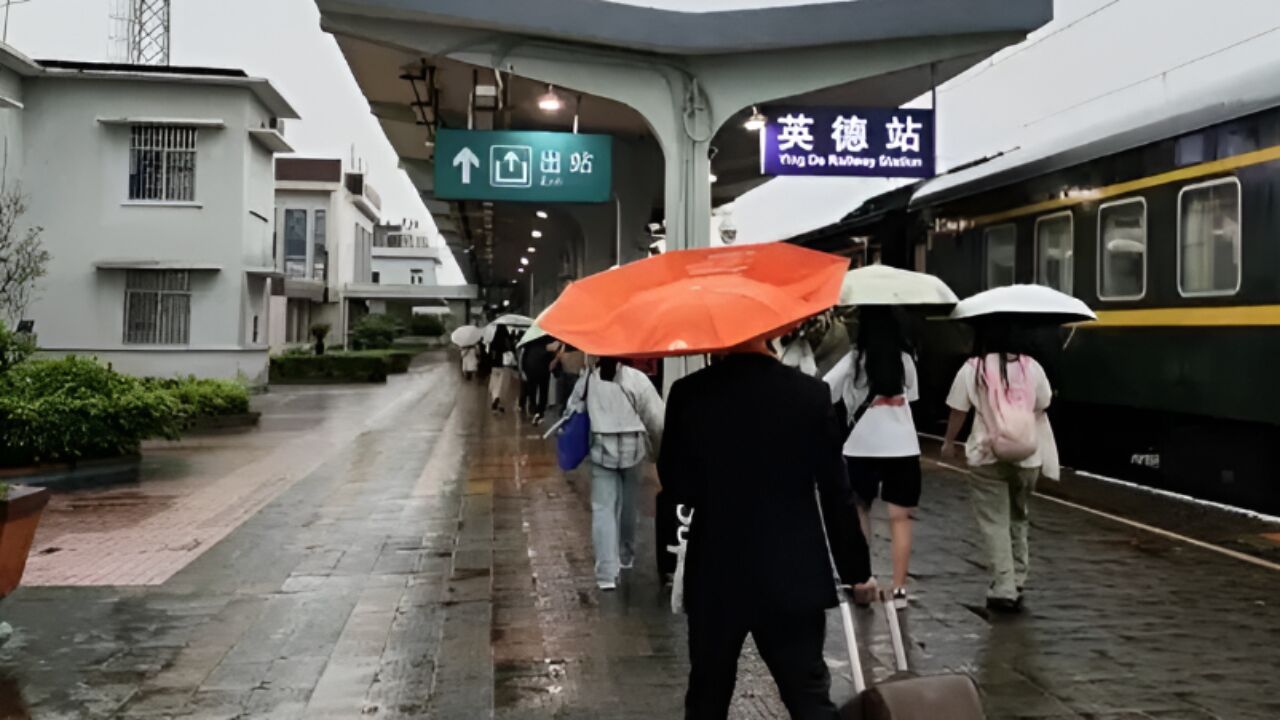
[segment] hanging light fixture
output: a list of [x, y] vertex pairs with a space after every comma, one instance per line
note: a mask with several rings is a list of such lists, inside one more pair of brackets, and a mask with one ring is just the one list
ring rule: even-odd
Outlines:
[[541, 231], [536, 229], [531, 232], [531, 236], [535, 239], [540, 239], [543, 235]]
[[528, 258], [526, 257], [521, 257], [520, 260], [520, 264], [523, 266], [527, 266], [530, 262]]
[[540, 219], [544, 219], [544, 220], [548, 218], [548, 213], [543, 210], [539, 210], [534, 214]]
[[536, 247], [531, 246], [527, 248], [527, 252], [532, 253], [536, 253], [537, 249]]
[[538, 107], [545, 112], [557, 112], [563, 108], [563, 102], [555, 92], [554, 86], [548, 84], [547, 92], [538, 99]]
[[744, 127], [751, 131], [759, 131], [763, 129], [767, 123], [767, 117], [758, 110], [758, 107], [753, 106], [753, 114], [744, 122]]

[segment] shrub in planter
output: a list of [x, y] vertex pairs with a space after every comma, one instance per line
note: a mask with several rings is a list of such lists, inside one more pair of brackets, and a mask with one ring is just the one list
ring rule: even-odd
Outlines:
[[389, 348], [396, 337], [404, 333], [404, 327], [399, 319], [383, 314], [373, 314], [361, 318], [352, 329], [349, 340], [353, 350], [382, 349]]
[[19, 466], [48, 462], [60, 462], [111, 457], [136, 453], [142, 440], [153, 437], [177, 438], [182, 425], [183, 415], [180, 403], [168, 392], [138, 379], [117, 373], [92, 359], [70, 357], [60, 360], [29, 361], [19, 364], [0, 376], [0, 465]]
[[316, 323], [310, 326], [310, 333], [314, 341], [314, 351], [316, 355], [323, 355], [325, 351], [325, 340], [331, 329], [330, 323]]
[[321, 356], [304, 356], [284, 355], [272, 357], [270, 363], [270, 383], [324, 383], [347, 382], [385, 382], [387, 375], [387, 366], [384, 358], [373, 355], [348, 355], [331, 353]]
[[410, 320], [409, 331], [411, 335], [422, 337], [437, 338], [443, 335], [445, 331], [444, 323], [436, 316], [430, 315], [416, 315]]
[[[38, 523], [50, 493], [45, 489], [20, 486], [9, 487], [0, 482], [0, 598], [4, 598], [18, 586], [22, 577]], [[0, 634], [0, 645], [4, 639]]]

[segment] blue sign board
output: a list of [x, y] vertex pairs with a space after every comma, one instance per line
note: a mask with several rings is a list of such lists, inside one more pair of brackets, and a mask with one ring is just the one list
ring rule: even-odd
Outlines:
[[893, 177], [928, 178], [935, 174], [935, 126], [933, 110], [869, 108], [784, 107], [767, 109], [767, 125], [760, 132], [762, 174], [777, 175]]
[[604, 135], [533, 131], [478, 131], [439, 129], [435, 147], [434, 194], [437, 198], [535, 202], [604, 202], [610, 200], [612, 173], [612, 137]]

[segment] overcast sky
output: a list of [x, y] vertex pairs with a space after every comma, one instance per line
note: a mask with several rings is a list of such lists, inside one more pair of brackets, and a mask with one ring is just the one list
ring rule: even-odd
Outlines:
[[[939, 168], [943, 169], [1085, 124], [1104, 122], [1139, 101], [1158, 102], [1166, 84], [1166, 71], [1203, 76], [1207, 82], [1248, 65], [1280, 59], [1280, 0], [1056, 0], [1054, 22], [942, 88], [939, 95]], [[288, 139], [304, 154], [349, 157], [352, 149], [367, 162], [385, 201], [387, 217], [429, 219], [408, 180], [398, 170], [395, 156], [372, 117], [333, 40], [319, 30], [314, 0], [175, 0], [173, 23], [173, 62], [238, 67], [273, 80], [305, 118], [289, 126]], [[775, 180], [741, 198], [733, 214], [742, 241], [785, 237], [836, 220], [885, 186], [883, 182], [825, 178]], [[8, 41], [31, 56], [102, 60], [108, 55], [108, 0], [35, 0], [13, 8]], [[633, 4], [688, 11], [794, 4], [815, 0], [619, 0]]]
[[[303, 117], [286, 125], [286, 137], [301, 155], [351, 158], [352, 152], [368, 166], [373, 184], [382, 196], [385, 220], [417, 219], [426, 227], [434, 227], [412, 184], [398, 168], [398, 159], [381, 132], [332, 37], [319, 29], [319, 12], [313, 0], [173, 0], [171, 58], [173, 64], [239, 68], [272, 81]], [[34, 0], [12, 7], [7, 42], [30, 57], [100, 61], [109, 59], [110, 0]], [[464, 282], [455, 262], [448, 261], [439, 276], [446, 285]]]

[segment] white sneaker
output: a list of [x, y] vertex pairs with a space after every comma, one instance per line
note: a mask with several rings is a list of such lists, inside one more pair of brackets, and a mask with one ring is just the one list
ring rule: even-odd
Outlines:
[[634, 568], [634, 559], [620, 562], [620, 568], [624, 570], [630, 570]]
[[598, 588], [602, 591], [612, 591], [616, 590], [617, 586], [616, 581], [598, 581], [597, 584]]
[[909, 600], [906, 589], [902, 587], [900, 587], [893, 590], [892, 595], [893, 604], [896, 610], [906, 610], [909, 605]]

